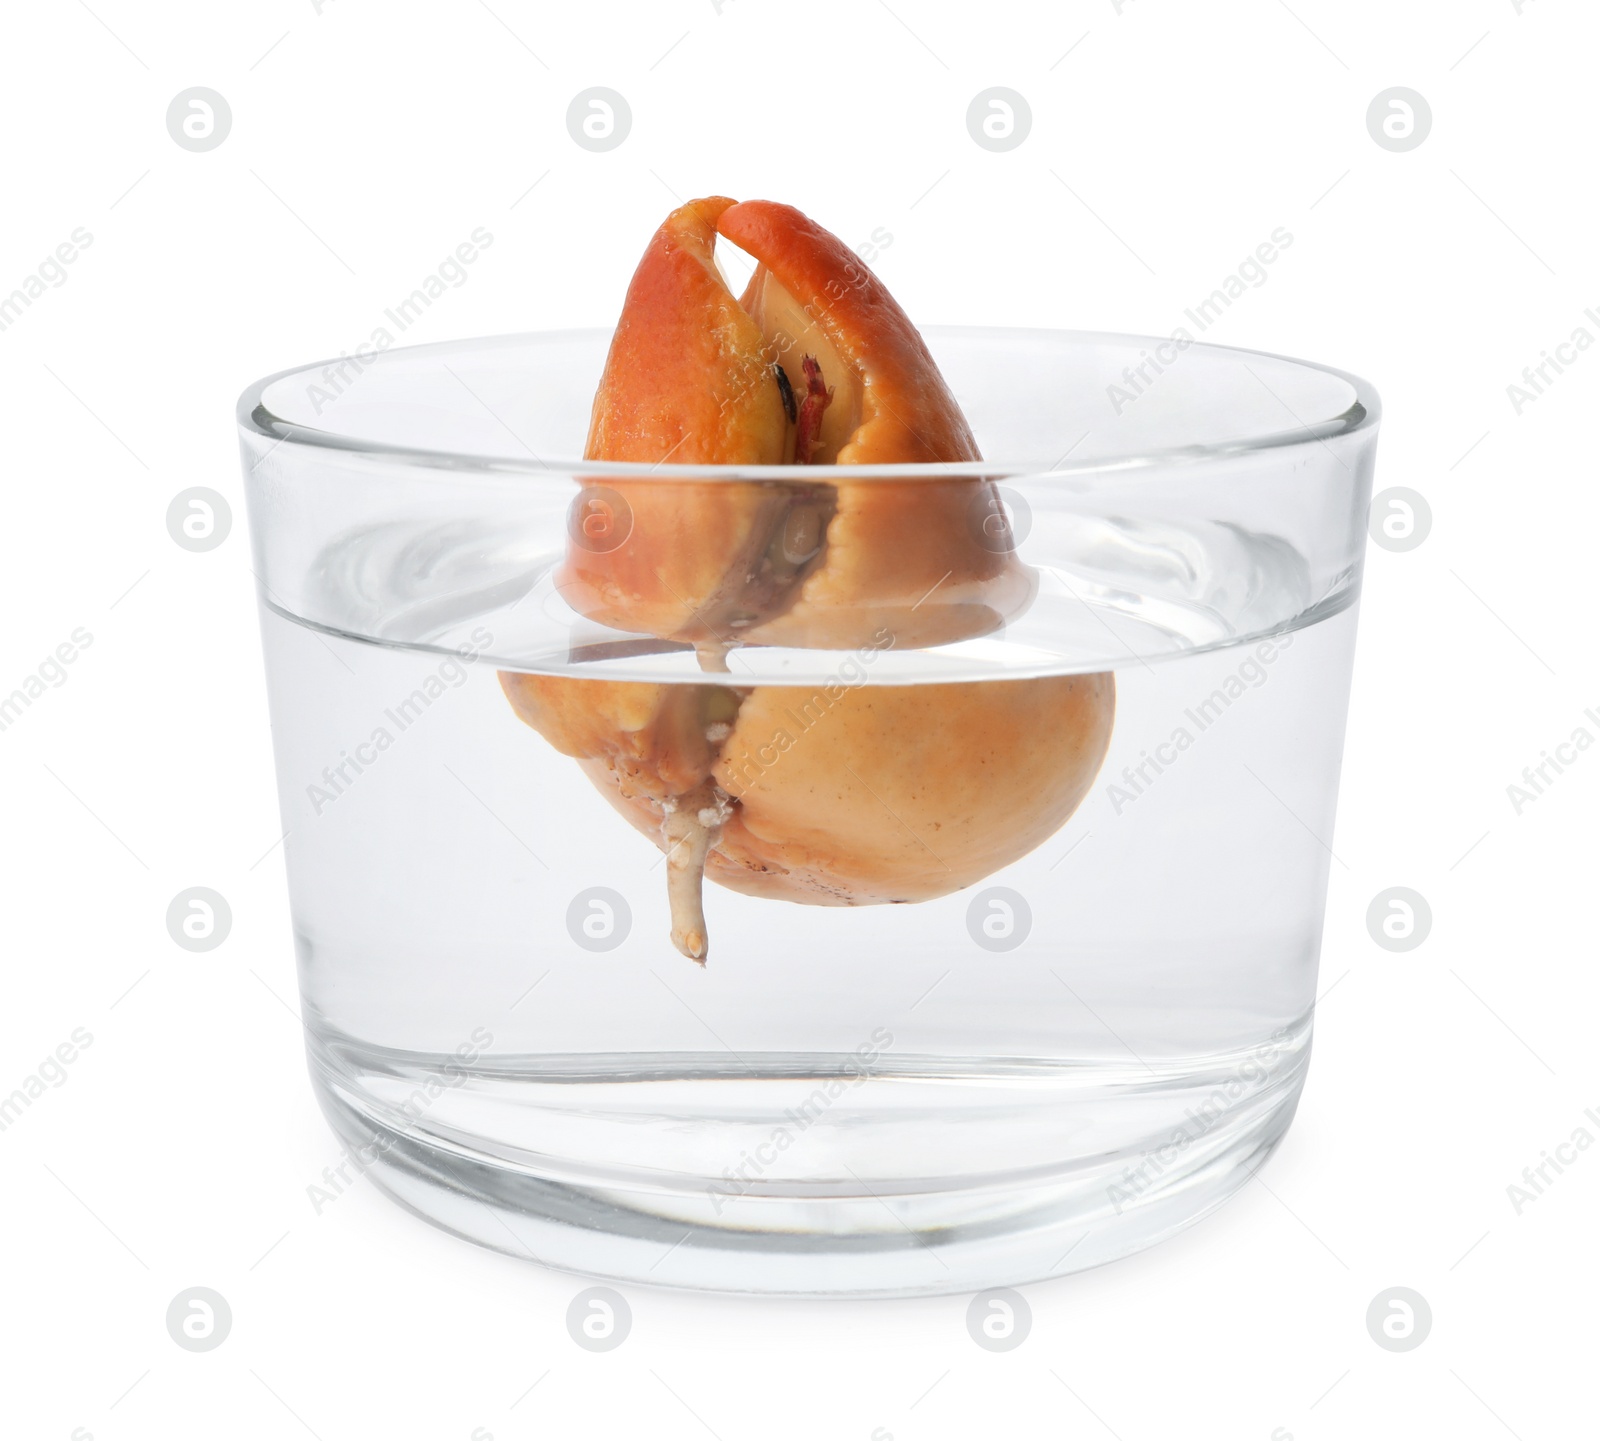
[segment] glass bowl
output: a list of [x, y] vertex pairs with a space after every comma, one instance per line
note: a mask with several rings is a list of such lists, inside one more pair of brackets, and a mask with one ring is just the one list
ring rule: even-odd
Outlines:
[[[609, 332], [550, 333], [361, 353], [257, 382], [238, 405], [310, 1072], [316, 1095], [357, 1170], [422, 1217], [484, 1245], [578, 1272], [630, 1282], [751, 1293], [906, 1296], [1018, 1284], [1102, 1263], [1157, 1241], [1213, 1210], [1263, 1163], [1289, 1124], [1305, 1077], [1379, 405], [1364, 381], [1311, 363], [1187, 342], [1064, 332], [934, 329], [924, 333], [988, 460], [949, 466], [739, 468], [580, 461]], [[715, 647], [628, 629], [613, 562], [636, 546], [661, 579], [743, 513], [809, 514], [813, 542], [848, 503], [902, 518], [901, 558], [917, 559], [917, 516], [960, 515], [957, 548], [1015, 584], [973, 583], [957, 563], [914, 603], [843, 602], [833, 628], [740, 632], [734, 608]], [[571, 739], [585, 723], [643, 745], [618, 715], [634, 704], [680, 709], [722, 754], [716, 815], [655, 800]], [[720, 830], [704, 894], [705, 965], [672, 944], [688, 812]], [[859, 855], [889, 856], [877, 881], [834, 882]]]

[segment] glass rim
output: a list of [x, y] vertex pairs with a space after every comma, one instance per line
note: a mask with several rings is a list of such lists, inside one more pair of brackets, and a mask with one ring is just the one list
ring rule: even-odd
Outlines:
[[[1267, 351], [1191, 340], [1189, 347], [1246, 366], [1253, 358], [1315, 372], [1343, 381], [1355, 393], [1350, 405], [1336, 414], [1313, 420], [1302, 420], [1282, 401], [1293, 423], [1283, 429], [1226, 441], [1137, 450], [1073, 462], [1068, 454], [1049, 467], [999, 458], [960, 462], [812, 466], [610, 461], [598, 459], [476, 454], [403, 445], [348, 435], [283, 419], [267, 409], [263, 398], [269, 387], [293, 377], [314, 377], [346, 356], [288, 367], [254, 381], [237, 398], [236, 417], [240, 431], [273, 442], [273, 451], [284, 445], [343, 453], [426, 471], [464, 472], [484, 477], [549, 476], [697, 482], [795, 482], [800, 468], [809, 482], [838, 483], [877, 480], [997, 479], [1020, 477], [1061, 480], [1167, 467], [1326, 443], [1377, 429], [1383, 409], [1376, 389], [1365, 379], [1336, 367]], [[1111, 343], [1139, 348], [1174, 343], [1172, 337], [1048, 328], [933, 325], [920, 328], [925, 336], [1034, 342], [1048, 340], [1075, 345]], [[385, 349], [380, 357], [443, 355], [469, 346], [506, 348], [539, 340], [602, 340], [614, 333], [609, 327], [583, 327], [460, 338]]]

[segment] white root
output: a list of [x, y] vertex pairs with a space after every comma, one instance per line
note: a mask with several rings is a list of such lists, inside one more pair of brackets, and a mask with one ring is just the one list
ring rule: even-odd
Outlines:
[[685, 956], [704, 966], [708, 950], [707, 928], [702, 903], [703, 878], [706, 859], [732, 809], [728, 795], [710, 781], [676, 798], [666, 810], [661, 828], [666, 842], [667, 881], [673, 945]]

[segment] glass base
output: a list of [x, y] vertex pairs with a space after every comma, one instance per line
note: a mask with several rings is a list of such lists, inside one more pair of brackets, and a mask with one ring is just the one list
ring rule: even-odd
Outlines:
[[[883, 1297], [963, 1293], [1033, 1282], [1103, 1264], [1161, 1241], [1216, 1209], [1264, 1163], [1292, 1120], [1309, 1056], [1309, 1021], [1276, 1044], [1269, 1068], [1240, 1055], [1210, 1058], [1206, 1067], [1156, 1073], [1054, 1065], [902, 1066], [897, 1074], [857, 1078], [850, 1095], [800, 1134], [804, 1164], [740, 1144], [740, 1135], [798, 1134], [808, 1111], [793, 1104], [840, 1075], [834, 1067], [775, 1057], [761, 1073], [685, 1075], [683, 1057], [662, 1071], [618, 1080], [611, 1063], [579, 1072], [541, 1067], [428, 1092], [420, 1088], [427, 1071], [390, 1060], [355, 1068], [349, 1048], [312, 1040], [312, 1075], [318, 1099], [356, 1166], [399, 1203], [435, 1225], [486, 1247], [574, 1273], [633, 1284], [742, 1294]], [[942, 1135], [942, 1153], [965, 1161], [959, 1176], [897, 1178]], [[1115, 1116], [1122, 1144], [1104, 1147], [1105, 1116]], [[746, 1160], [717, 1174], [716, 1159], [730, 1153]], [[972, 1141], [951, 1150], [952, 1126]]]

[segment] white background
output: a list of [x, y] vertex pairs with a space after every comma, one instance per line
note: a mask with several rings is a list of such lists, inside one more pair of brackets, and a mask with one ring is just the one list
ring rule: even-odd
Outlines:
[[[94, 1041], [0, 1137], [4, 1250], [0, 1431], [17, 1438], [707, 1436], [1239, 1438], [1593, 1436], [1598, 1146], [1516, 1213], [1506, 1188], [1599, 1109], [1593, 810], [1600, 756], [1591, 750], [1518, 816], [1505, 788], [1600, 706], [1590, 587], [1600, 502], [1591, 426], [1600, 354], [1588, 353], [1519, 417], [1505, 389], [1600, 306], [1593, 94], [1600, 16], [1575, 0], [1136, 0], [1044, 4], [734, 0], [547, 6], [527, 0], [270, 0], [250, 5], [67, 1], [5, 9], [0, 104], [6, 144], [0, 295], [82, 225], [94, 242], [0, 337], [6, 491], [0, 693], [20, 684], [78, 626], [94, 642], [1, 737], [7, 984], [0, 1012], [0, 1095], [82, 1026]], [[407, 339], [609, 323], [646, 237], [676, 198], [712, 192], [792, 200], [852, 243], [892, 234], [875, 267], [918, 320], [1167, 332], [1279, 225], [1295, 242], [1210, 338], [1319, 359], [1369, 376], [1387, 403], [1377, 484], [1423, 492], [1434, 528], [1414, 551], [1371, 550], [1331, 885], [1316, 1056], [1298, 1120], [1273, 1163], [1217, 1216], [1134, 1260], [1032, 1288], [1033, 1334], [999, 1356], [968, 1339], [964, 1297], [880, 1304], [753, 1303], [632, 1289], [633, 1334], [609, 1355], [578, 1350], [563, 1321], [580, 1281], [472, 1248], [410, 1218], [362, 1182], [315, 1216], [305, 1190], [338, 1155], [305, 1082], [232, 402], [266, 372], [352, 348], [478, 225], [495, 243]], [[228, 496], [236, 526], [221, 548], [192, 555], [167, 537], [167, 503], [195, 484]], [[211, 954], [180, 951], [163, 924], [168, 900], [193, 884], [225, 894], [235, 925]], [[168, 1300], [197, 1284], [229, 1299], [234, 1329], [220, 1350], [191, 1355], [167, 1337]], [[1435, 915], [1426, 943], [1396, 956], [1368, 938], [1366, 906], [1392, 884], [1420, 890]], [[580, 150], [564, 127], [569, 99], [594, 84], [627, 96], [633, 131], [608, 154]], [[1397, 1284], [1428, 1298], [1434, 1326], [1421, 1348], [1391, 1355], [1366, 1334], [1368, 1301]], [[994, 84], [1027, 96], [1034, 125], [1021, 147], [994, 155], [968, 138], [967, 103]], [[1395, 84], [1427, 96], [1433, 132], [1409, 154], [1380, 149], [1364, 124], [1369, 100]], [[228, 98], [233, 129], [219, 149], [190, 154], [167, 135], [168, 101], [197, 84]]]

